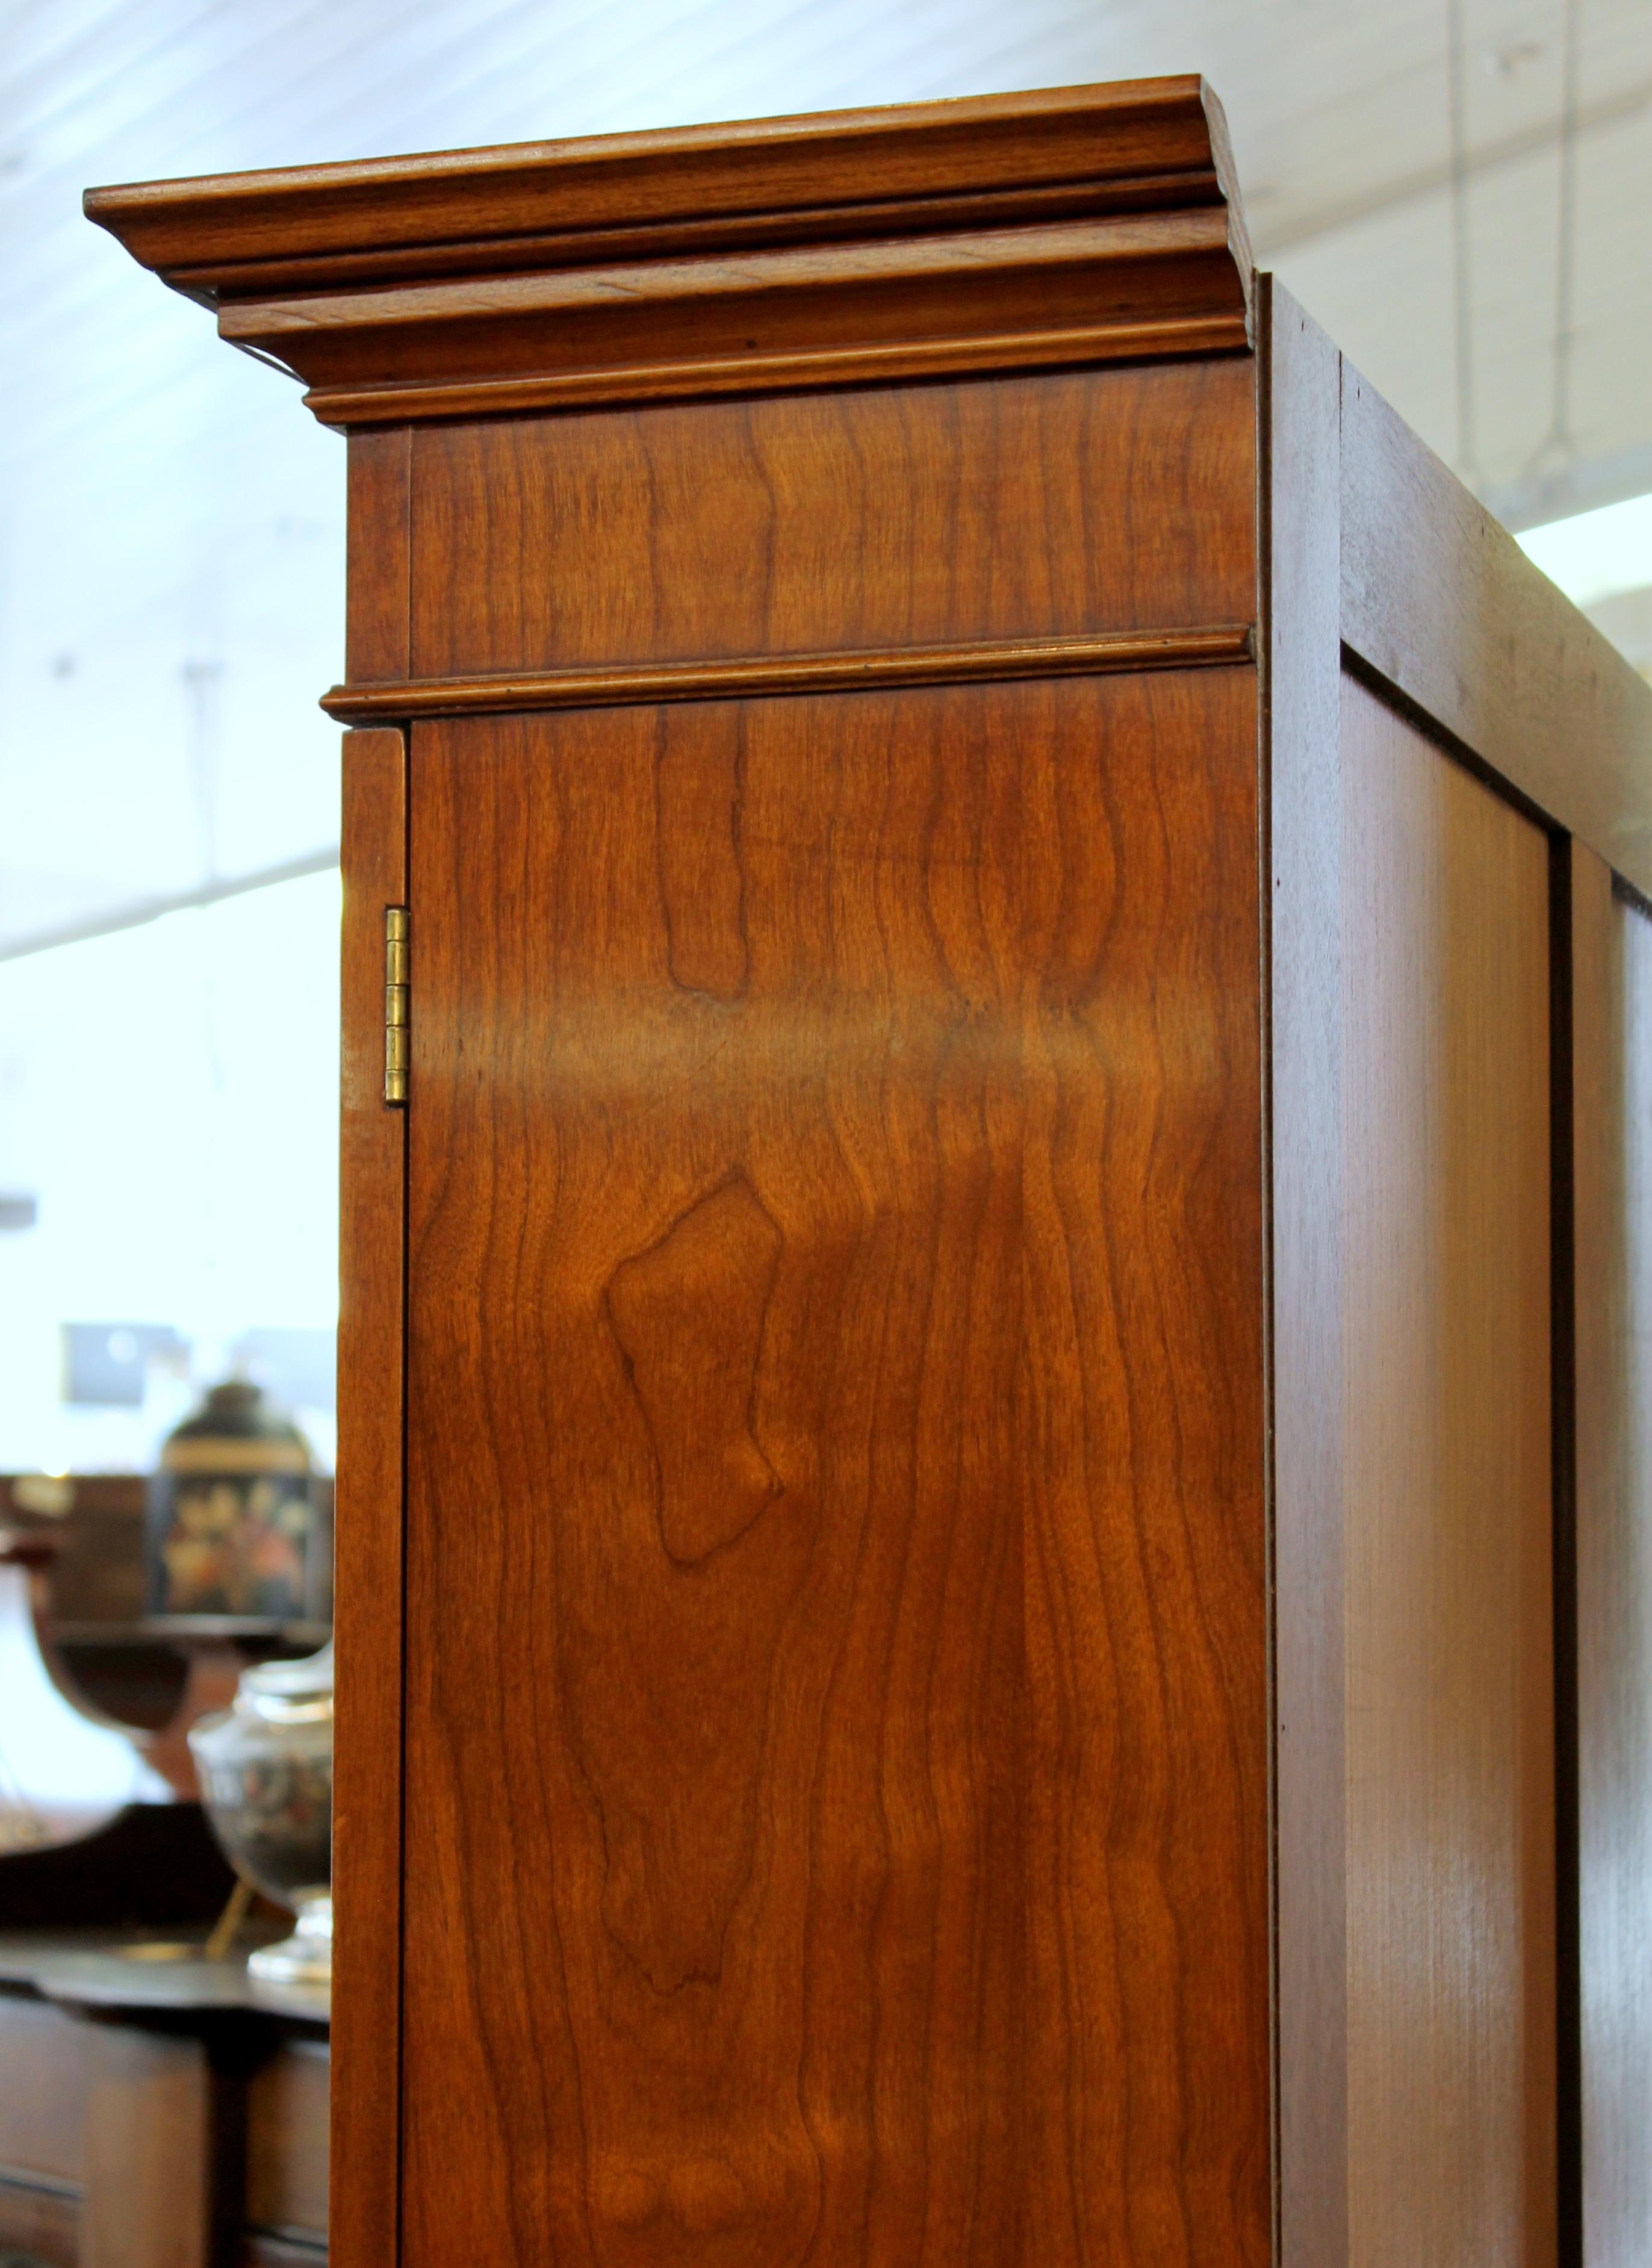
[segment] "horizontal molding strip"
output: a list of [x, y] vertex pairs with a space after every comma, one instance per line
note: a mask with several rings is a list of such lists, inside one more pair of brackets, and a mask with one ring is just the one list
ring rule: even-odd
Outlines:
[[1246, 664], [1254, 655], [1250, 625], [1223, 624], [1181, 630], [1121, 630], [1043, 638], [979, 641], [867, 651], [845, 651], [421, 679], [335, 687], [321, 702], [328, 714], [343, 724], [365, 725], [405, 720], [698, 700], [734, 699]]
[[323, 424], [342, 427], [513, 415], [535, 410], [593, 407], [608, 402], [886, 383], [897, 379], [1130, 360], [1150, 360], [1248, 351], [1251, 343], [1243, 312], [1223, 315], [1199, 315], [892, 343], [743, 355], [668, 363], [624, 363], [604, 367], [502, 377], [318, 386], [306, 392], [304, 401]]
[[209, 306], [237, 297], [267, 298], [289, 290], [326, 291], [355, 284], [374, 285], [415, 278], [449, 279], [465, 276], [761, 249], [778, 245], [829, 242], [850, 245], [864, 239], [1096, 217], [1104, 214], [1196, 210], [1223, 204], [1224, 193], [1213, 166], [1097, 179], [1090, 177], [864, 202], [788, 206], [772, 211], [711, 212], [697, 217], [610, 223], [583, 230], [526, 230], [505, 235], [294, 254], [168, 269], [171, 287]]
[[669, 229], [707, 215], [763, 219], [790, 210], [884, 203], [904, 207], [1082, 180], [1103, 188], [1122, 180], [1212, 174], [1220, 197], [1235, 202], [1234, 169], [1220, 106], [1197, 75], [611, 135], [94, 188], [85, 194], [87, 217], [115, 233], [142, 263], [168, 276], [240, 261], [392, 253], [407, 245], [490, 238], [508, 242], [554, 219], [561, 230]]

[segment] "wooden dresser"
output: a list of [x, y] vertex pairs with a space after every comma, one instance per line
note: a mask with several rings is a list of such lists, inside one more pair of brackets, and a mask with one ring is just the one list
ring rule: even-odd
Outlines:
[[8, 2268], [327, 2268], [328, 2053], [326, 2023], [273, 2015], [251, 2005], [241, 1957], [179, 1959], [155, 1933], [101, 1943], [94, 1933], [0, 1933], [0, 2261]]
[[1652, 696], [1250, 260], [1218, 107], [1198, 80], [1175, 80], [96, 191], [88, 211], [350, 437], [349, 676], [325, 704], [347, 726], [333, 2238], [335, 2268], [1336, 2268], [1441, 2263], [1626, 2262], [1652, 2250], [1652, 1987], [1648, 1395], [1633, 1354], [1652, 1281], [1645, 1180], [1652, 1167]]

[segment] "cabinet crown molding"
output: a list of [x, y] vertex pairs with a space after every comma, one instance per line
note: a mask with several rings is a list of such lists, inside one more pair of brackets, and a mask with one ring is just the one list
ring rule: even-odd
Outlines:
[[519, 412], [587, 403], [1249, 349], [1252, 269], [1221, 106], [1197, 76], [89, 190], [85, 210], [166, 283], [217, 312], [221, 335], [299, 377], [319, 416], [341, 425]]

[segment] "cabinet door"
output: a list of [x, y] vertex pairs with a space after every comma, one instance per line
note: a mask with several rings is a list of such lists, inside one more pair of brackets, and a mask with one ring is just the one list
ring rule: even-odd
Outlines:
[[1253, 677], [1241, 670], [557, 714], [417, 726], [410, 780], [415, 998], [409, 1175], [405, 2257], [410, 2268], [508, 2262], [630, 2268], [995, 2268], [1151, 2261], [1260, 2264], [1269, 2255], [1267, 1847], [1257, 765]]

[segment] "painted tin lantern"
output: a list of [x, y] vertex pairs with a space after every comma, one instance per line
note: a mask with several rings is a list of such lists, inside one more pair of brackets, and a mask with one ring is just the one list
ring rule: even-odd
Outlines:
[[195, 1616], [284, 1624], [304, 1617], [317, 1527], [308, 1447], [298, 1428], [250, 1381], [232, 1379], [210, 1389], [203, 1406], [167, 1438], [148, 1492], [149, 1612], [162, 1616]]

